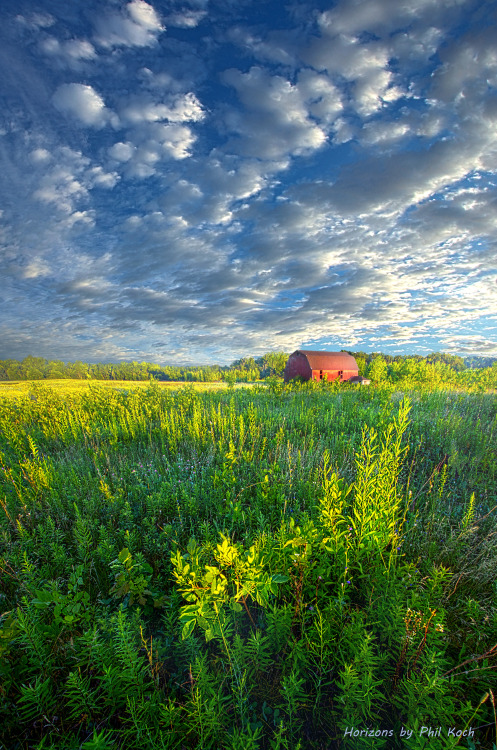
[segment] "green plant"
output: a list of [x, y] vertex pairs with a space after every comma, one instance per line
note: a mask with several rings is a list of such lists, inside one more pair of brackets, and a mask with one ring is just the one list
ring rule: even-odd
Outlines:
[[131, 606], [136, 601], [141, 605], [147, 605], [147, 597], [151, 597], [154, 608], [163, 606], [165, 599], [164, 595], [160, 596], [154, 591], [149, 588], [152, 579], [153, 567], [145, 561], [143, 554], [139, 552], [132, 556], [128, 548], [123, 548], [119, 554], [117, 559], [110, 563], [115, 576], [115, 582], [110, 592], [114, 598], [124, 598], [123, 607]]

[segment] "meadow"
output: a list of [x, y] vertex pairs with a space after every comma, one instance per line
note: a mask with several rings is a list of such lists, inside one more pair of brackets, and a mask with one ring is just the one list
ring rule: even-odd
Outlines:
[[495, 750], [497, 723], [497, 401], [494, 393], [456, 391], [446, 387], [400, 389], [393, 385], [364, 387], [322, 384], [284, 386], [275, 379], [252, 387], [160, 386], [156, 383], [65, 386], [49, 383], [1, 384], [0, 397], [0, 748], [11, 750], [146, 750], [151, 749], [318, 750], [382, 748]]

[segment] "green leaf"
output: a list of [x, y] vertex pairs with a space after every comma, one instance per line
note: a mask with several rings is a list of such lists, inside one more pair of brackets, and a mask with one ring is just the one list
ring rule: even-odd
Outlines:
[[196, 624], [196, 621], [197, 620], [193, 619], [187, 622], [186, 622], [182, 630], [182, 640], [185, 640], [190, 636], [194, 629]]
[[123, 548], [119, 554], [118, 556], [118, 560], [122, 563], [123, 563], [131, 556], [128, 548]]
[[186, 620], [196, 616], [196, 614], [199, 608], [197, 604], [192, 605], [186, 605], [181, 608], [180, 620]]
[[272, 580], [273, 583], [285, 583], [289, 581], [289, 577], [288, 575], [279, 573], [280, 574], [277, 574], [273, 575]]
[[54, 600], [52, 591], [47, 590], [35, 590], [35, 592], [37, 599], [32, 600], [37, 608], [42, 608], [48, 603], [52, 602]]
[[197, 545], [196, 544], [196, 540], [192, 538], [193, 539], [190, 539], [188, 543], [187, 548], [188, 551], [191, 556], [195, 553]]

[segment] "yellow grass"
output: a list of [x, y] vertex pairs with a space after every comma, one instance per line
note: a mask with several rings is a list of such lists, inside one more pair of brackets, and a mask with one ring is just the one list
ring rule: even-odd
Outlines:
[[[53, 390], [59, 395], [75, 395], [89, 390], [90, 385], [107, 388], [131, 391], [132, 390], [147, 388], [150, 381], [123, 381], [66, 379], [50, 379], [48, 380], [24, 381], [0, 381], [0, 398], [5, 397], [21, 398], [27, 397], [34, 387], [48, 388]], [[189, 385], [200, 391], [213, 391], [224, 390], [228, 385], [224, 382], [194, 382], [190, 383], [173, 381], [162, 382], [156, 381], [160, 387], [169, 390], [177, 390]], [[252, 384], [242, 383], [237, 383], [234, 388], [251, 387]]]

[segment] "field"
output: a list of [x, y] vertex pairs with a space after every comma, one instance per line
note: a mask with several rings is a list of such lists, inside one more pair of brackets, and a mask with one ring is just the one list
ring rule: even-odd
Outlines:
[[399, 393], [393, 387], [307, 386], [200, 387], [141, 383], [49, 382], [0, 385], [0, 746], [15, 750], [165, 749], [300, 750], [495, 748], [497, 723], [497, 404], [495, 394], [418, 389]]
[[[25, 397], [38, 388], [48, 388], [56, 394], [62, 396], [68, 396], [91, 392], [91, 388], [95, 386], [95, 381], [78, 379], [56, 379], [40, 381], [0, 381], [0, 399], [4, 397], [17, 398]], [[109, 380], [105, 381], [98, 381], [98, 387], [105, 389], [111, 389], [123, 391], [145, 389], [149, 386], [149, 381], [138, 381], [132, 382], [124, 380]], [[226, 389], [226, 383], [220, 382], [212, 382], [208, 383], [197, 382], [189, 384], [197, 391], [217, 391]], [[185, 385], [185, 383], [167, 381], [157, 383], [162, 390], [177, 390]], [[235, 384], [235, 388], [242, 387], [242, 384]]]

